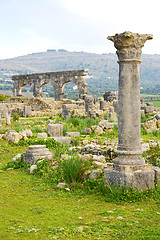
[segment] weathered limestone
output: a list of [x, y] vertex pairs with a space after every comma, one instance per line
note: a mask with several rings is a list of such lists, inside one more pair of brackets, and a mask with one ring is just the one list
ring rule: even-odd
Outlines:
[[145, 113], [153, 113], [154, 111], [154, 107], [153, 103], [146, 103], [145, 108], [144, 106]]
[[75, 104], [63, 104], [62, 107], [62, 116], [63, 118], [67, 118], [67, 119], [71, 117], [72, 115], [72, 111], [76, 109], [77, 109], [77, 105]]
[[89, 111], [93, 110], [94, 103], [94, 99], [92, 95], [86, 95], [85, 98], [85, 110], [88, 114], [89, 112]]
[[65, 134], [63, 135], [74, 137], [80, 137], [80, 132], [65, 132]]
[[54, 140], [60, 143], [68, 145], [71, 143], [71, 137], [53, 137]]
[[113, 100], [113, 104], [114, 110], [118, 115], [118, 100]]
[[23, 116], [26, 118], [27, 116], [31, 116], [32, 114], [31, 106], [24, 106]]
[[106, 110], [107, 106], [106, 101], [101, 100], [100, 103], [100, 110]]
[[38, 73], [34, 74], [16, 75], [11, 77], [14, 82], [13, 92], [14, 96], [21, 96], [21, 92], [23, 87], [28, 84], [32, 87], [34, 97], [41, 97], [42, 95], [42, 89], [44, 85], [49, 83], [53, 86], [55, 94], [55, 101], [59, 101], [63, 99], [63, 90], [65, 85], [69, 82], [73, 82], [77, 85], [79, 97], [79, 99], [83, 99], [84, 97], [87, 93], [87, 88], [88, 84], [86, 82], [86, 76], [88, 73], [88, 69], [83, 69], [85, 70], [76, 70], [68, 71], [56, 72]]
[[112, 129], [115, 124], [115, 123], [108, 122], [108, 120], [101, 120], [98, 125], [99, 126], [103, 128], [104, 129]]
[[6, 125], [9, 126], [11, 125], [10, 115], [8, 114], [7, 113], [5, 119], [6, 117]]
[[148, 34], [140, 34], [128, 32], [123, 33], [108, 37], [108, 39], [114, 42], [114, 45], [117, 50], [117, 54], [119, 59], [119, 83], [118, 106], [118, 144], [117, 151], [118, 157], [113, 160], [113, 166], [111, 166], [111, 169], [105, 169], [104, 173], [106, 182], [108, 184], [112, 184], [125, 185], [129, 187], [137, 188], [142, 190], [149, 189], [154, 187], [154, 171], [152, 170], [152, 166], [145, 165], [145, 161], [141, 156], [142, 153], [140, 143], [140, 91], [139, 70], [139, 66], [141, 62], [140, 58], [142, 53], [141, 49], [144, 45], [147, 40], [152, 39], [152, 35]]
[[118, 119], [117, 120], [117, 115], [115, 111], [114, 113], [114, 107], [109, 107], [109, 111], [107, 116], [107, 120], [111, 121], [109, 120], [113, 121], [117, 121]]
[[47, 133], [52, 137], [62, 137], [63, 135], [63, 125], [61, 124], [48, 124], [47, 127]]
[[37, 138], [47, 138], [47, 136], [48, 138], [47, 133], [43, 132], [41, 133], [37, 133]]
[[115, 99], [117, 99], [117, 93], [115, 92], [108, 91], [104, 93], [106, 94], [103, 95], [105, 101], [107, 102], [107, 101], [111, 102]]
[[25, 153], [23, 153], [24, 161], [25, 163], [34, 164], [38, 159], [42, 160], [43, 159], [47, 159], [51, 160], [53, 158], [53, 154], [47, 149], [45, 145], [30, 145], [28, 151], [27, 149]]
[[10, 132], [8, 135], [8, 142], [11, 143], [18, 143], [19, 141], [22, 137], [19, 133], [15, 132]]
[[8, 115], [8, 109], [6, 108], [2, 108], [1, 111], [1, 116], [2, 118], [6, 118], [6, 115]]

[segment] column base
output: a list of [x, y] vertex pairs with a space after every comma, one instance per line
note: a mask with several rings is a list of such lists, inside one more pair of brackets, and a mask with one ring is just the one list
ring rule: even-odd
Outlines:
[[138, 165], [142, 166], [145, 165], [145, 160], [141, 157], [142, 153], [142, 151], [141, 150], [133, 151], [128, 151], [116, 150], [116, 152], [118, 155], [113, 161], [114, 165], [133, 165], [137, 166]]
[[144, 190], [148, 190], [154, 188], [155, 172], [156, 171], [152, 170], [152, 165], [146, 164], [144, 166], [120, 165], [118, 167], [113, 164], [108, 164], [107, 168], [105, 169], [104, 170], [104, 176], [106, 185], [108, 185], [115, 186], [113, 185], [131, 187], [142, 191]]

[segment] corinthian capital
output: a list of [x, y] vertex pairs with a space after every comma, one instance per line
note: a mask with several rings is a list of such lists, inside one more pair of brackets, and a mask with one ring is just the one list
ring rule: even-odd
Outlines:
[[146, 41], [152, 39], [154, 35], [150, 34], [142, 34], [134, 33], [127, 31], [126, 32], [119, 34], [114, 35], [116, 36], [108, 36], [108, 38], [106, 39], [113, 41], [114, 43], [115, 48], [117, 49], [117, 53], [119, 60], [132, 59], [139, 60], [141, 56], [142, 52], [141, 49]]

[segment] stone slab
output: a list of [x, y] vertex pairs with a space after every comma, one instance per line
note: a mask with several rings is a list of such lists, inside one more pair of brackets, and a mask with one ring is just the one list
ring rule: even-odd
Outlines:
[[140, 190], [140, 191], [147, 190], [154, 188], [154, 184], [155, 176], [154, 170], [145, 171], [139, 170], [132, 172], [128, 173], [120, 172], [115, 170], [111, 170], [106, 168], [104, 170], [104, 176], [106, 185], [110, 185], [115, 186], [113, 185], [121, 186], [132, 187], [132, 188]]
[[71, 137], [53, 137], [54, 140], [60, 143], [69, 145], [71, 142]]
[[63, 125], [61, 124], [48, 124], [47, 126], [47, 130], [48, 134], [52, 137], [62, 137], [63, 135]]
[[80, 132], [65, 132], [64, 135], [74, 137], [80, 137]]

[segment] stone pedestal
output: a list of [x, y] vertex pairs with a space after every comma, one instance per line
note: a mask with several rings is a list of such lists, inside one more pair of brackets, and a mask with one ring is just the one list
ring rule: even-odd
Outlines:
[[24, 161], [25, 163], [34, 164], [38, 159], [42, 160], [43, 159], [47, 159], [51, 160], [53, 158], [53, 154], [47, 149], [45, 145], [31, 145], [28, 150], [25, 150], [27, 151], [23, 153]]
[[117, 120], [117, 115], [115, 111], [114, 113], [114, 107], [109, 107], [109, 111], [107, 116], [107, 120], [112, 121], [117, 121], [118, 119]]
[[23, 115], [25, 117], [33, 115], [32, 114], [31, 106], [24, 106]]
[[52, 137], [62, 137], [63, 135], [63, 125], [61, 124], [48, 124], [47, 126], [47, 130], [48, 134]]
[[87, 113], [93, 109], [94, 103], [94, 99], [92, 95], [86, 95], [85, 98], [85, 110]]
[[[148, 34], [140, 34], [128, 32], [123, 33], [108, 37], [108, 39], [114, 42], [114, 45], [117, 50], [117, 54], [119, 59], [119, 81], [118, 104], [118, 143], [117, 152], [118, 156], [114, 159], [112, 169], [107, 169], [104, 171], [106, 183], [110, 184], [114, 184], [130, 186], [139, 189], [149, 189], [154, 187], [154, 171], [146, 165], [144, 160], [141, 156], [142, 153], [140, 145], [140, 136], [141, 132], [140, 125], [140, 91], [139, 70], [139, 66], [141, 62], [140, 58], [142, 53], [141, 49], [144, 45], [144, 44], [148, 39], [152, 39], [152, 35]], [[130, 169], [128, 173], [128, 168]]]
[[67, 119], [71, 117], [72, 115], [72, 110], [73, 112], [76, 108], [77, 110], [77, 105], [75, 104], [63, 104], [62, 107], [62, 117]]
[[154, 107], [153, 103], [146, 103], [146, 105], [144, 109], [145, 109], [145, 113], [153, 113], [154, 111]]
[[102, 101], [101, 99], [100, 104], [100, 110], [106, 110], [107, 106], [106, 101]]
[[6, 120], [6, 125], [9, 126], [11, 125], [10, 116], [9, 114], [6, 114], [6, 118], [5, 116]]
[[2, 108], [1, 111], [1, 116], [2, 118], [6, 118], [6, 115], [8, 115], [8, 109], [6, 108]]

